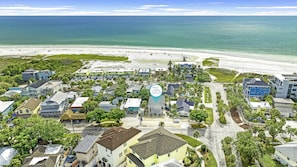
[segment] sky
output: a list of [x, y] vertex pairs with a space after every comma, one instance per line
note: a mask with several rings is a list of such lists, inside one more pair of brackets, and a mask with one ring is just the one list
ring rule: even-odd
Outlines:
[[124, 15], [135, 16], [171, 16], [175, 15], [184, 16], [215, 16], [220, 15], [224, 16], [243, 15], [261, 16], [280, 15], [280, 16], [287, 15], [292, 15], [297, 16], [297, 0], [0, 0], [0, 16], [9, 16], [13, 15], [20, 16], [28, 16], [32, 15], [43, 16], [45, 15], [50, 16], [68, 16], [66, 15], [74, 16], [87, 16], [91, 15], [100, 16], [113, 15], [120, 16]]

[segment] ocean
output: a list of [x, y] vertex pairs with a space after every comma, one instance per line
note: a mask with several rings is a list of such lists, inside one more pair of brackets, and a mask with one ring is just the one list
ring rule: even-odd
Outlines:
[[0, 45], [101, 45], [140, 46], [157, 47], [182, 48], [227, 51], [254, 53], [297, 56], [297, 17], [290, 16], [286, 17], [262, 17], [256, 16], [252, 17], [242, 16], [194, 16], [190, 17], [174, 16], [102, 16], [84, 17], [80, 16], [58, 17], [17, 16], [9, 17], [2, 16], [0, 19]]

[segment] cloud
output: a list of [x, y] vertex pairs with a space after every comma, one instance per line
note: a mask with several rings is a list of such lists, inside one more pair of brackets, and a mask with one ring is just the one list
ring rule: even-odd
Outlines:
[[125, 13], [138, 13], [144, 11], [142, 10], [113, 10], [114, 12]]
[[241, 7], [235, 7], [238, 9], [297, 9], [297, 6], [259, 6], [255, 7], [249, 6], [245, 6]]
[[136, 9], [145, 10], [147, 10], [157, 8], [164, 8], [169, 6], [167, 5], [159, 4], [161, 5], [143, 5]]
[[0, 11], [9, 11], [7, 10], [12, 11], [41, 11], [45, 12], [50, 11], [61, 11], [70, 10], [73, 8], [71, 7], [38, 7], [22, 6], [9, 6], [7, 7], [0, 7]]
[[168, 12], [177, 12], [190, 11], [189, 9], [175, 8], [164, 8], [160, 9], [160, 10]]
[[218, 5], [223, 4], [225, 3], [221, 1], [217, 1], [215, 2], [208, 2], [209, 5]]

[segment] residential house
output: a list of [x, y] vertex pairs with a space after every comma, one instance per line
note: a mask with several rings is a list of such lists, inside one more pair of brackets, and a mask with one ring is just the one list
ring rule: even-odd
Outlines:
[[152, 74], [157, 75], [166, 75], [167, 74], [167, 70], [169, 69], [165, 68], [155, 68]]
[[134, 93], [138, 94], [140, 91], [142, 87], [142, 85], [138, 84], [133, 84], [129, 85], [126, 91], [128, 93]]
[[63, 89], [64, 87], [63, 83], [64, 82], [55, 80], [51, 80], [47, 82], [40, 86], [38, 89], [41, 94], [41, 95], [45, 96], [54, 94]]
[[138, 75], [143, 77], [150, 76], [151, 71], [150, 68], [140, 68], [138, 71]]
[[166, 94], [169, 96], [171, 96], [171, 97], [175, 95], [175, 91], [178, 90], [179, 86], [180, 88], [180, 84], [168, 84], [167, 86], [167, 90]]
[[9, 90], [5, 92], [5, 93], [0, 96], [1, 97], [5, 97], [12, 98], [21, 94], [22, 91], [20, 90]]
[[45, 100], [45, 101], [41, 103], [41, 105], [40, 116], [45, 117], [60, 117], [65, 110], [68, 104], [67, 95], [69, 94], [61, 92], [58, 92], [50, 98]]
[[37, 97], [41, 96], [41, 92], [40, 89], [37, 89], [42, 86], [46, 81], [42, 81], [44, 80], [40, 81], [36, 81], [30, 84], [26, 87], [22, 89], [22, 91], [21, 95], [24, 96]]
[[3, 167], [1, 166], [6, 166], [10, 165], [11, 160], [12, 160], [17, 153], [17, 150], [13, 149], [15, 148], [9, 147], [4, 147], [0, 148], [0, 166]]
[[162, 94], [159, 98], [154, 98], [151, 96], [149, 97], [148, 106], [148, 110], [150, 114], [157, 114], [161, 115], [163, 114], [163, 110], [165, 107], [165, 98]]
[[88, 136], [85, 136], [73, 150], [76, 154], [79, 166], [90, 167], [92, 167], [98, 164], [97, 158], [98, 154], [98, 150], [96, 144], [97, 139], [98, 141], [98, 137], [96, 136], [86, 135]]
[[276, 108], [280, 111], [281, 115], [281, 117], [294, 117], [296, 113], [297, 112], [293, 110], [292, 106], [294, 103], [295, 102], [291, 99], [287, 98], [273, 98], [273, 103], [275, 108]]
[[183, 163], [178, 162], [177, 160], [173, 158], [174, 159], [171, 159], [167, 161], [161, 163], [151, 166], [152, 167], [184, 167]]
[[130, 153], [129, 147], [134, 144], [137, 143], [137, 139], [141, 136], [141, 131], [132, 127], [128, 129], [127, 129], [120, 127], [115, 127], [105, 131], [97, 142], [97, 145], [99, 153], [99, 162], [101, 166], [112, 167], [125, 167], [127, 166], [126, 161], [126, 155]]
[[118, 86], [118, 84], [113, 84], [113, 85], [105, 89], [105, 90], [104, 94], [108, 94], [113, 96], [114, 94], [114, 92]]
[[127, 167], [149, 167], [156, 164], [160, 163], [165, 162], [171, 159], [175, 159], [181, 162], [186, 155], [187, 149], [187, 142], [186, 142], [177, 136], [168, 131], [164, 127], [159, 127], [159, 128], [147, 133], [138, 139], [138, 143], [130, 147], [131, 153], [127, 155], [128, 159], [127, 160]]
[[94, 96], [96, 96], [101, 92], [102, 88], [101, 86], [94, 86], [90, 89], [93, 91], [94, 91]]
[[82, 121], [86, 120], [86, 114], [84, 113], [75, 112], [75, 113], [71, 110], [66, 110], [62, 115], [60, 118], [61, 121], [71, 122], [71, 123], [75, 122], [73, 123], [78, 123]]
[[275, 74], [270, 80], [269, 82], [275, 92], [275, 97], [278, 98], [297, 98], [297, 74]]
[[13, 110], [13, 107], [14, 101], [1, 101], [0, 99], [0, 112], [3, 116], [7, 116], [9, 112]]
[[296, 142], [291, 142], [281, 145], [275, 146], [275, 151], [274, 155], [275, 159], [281, 163], [283, 165], [290, 167], [297, 167], [297, 142], [295, 141]]
[[116, 105], [110, 103], [110, 101], [103, 101], [99, 103], [98, 107], [104, 110], [105, 111], [109, 112], [110, 110], [117, 107]]
[[90, 97], [77, 97], [73, 103], [72, 104], [70, 108], [73, 112], [76, 112], [83, 109], [83, 104], [90, 99], [88, 98]]
[[55, 74], [55, 72], [54, 71], [46, 70], [42, 70], [40, 71], [32, 69], [27, 69], [29, 70], [25, 70], [22, 74], [23, 81], [29, 81], [30, 79], [39, 80], [43, 80], [48, 81], [53, 74]]
[[25, 158], [23, 162], [22, 167], [59, 167], [63, 165], [63, 149], [62, 145], [54, 144], [50, 144], [48, 145], [39, 145], [35, 148], [33, 152], [30, 156]]
[[174, 62], [174, 68], [177, 68], [178, 67], [182, 69], [183, 70], [187, 70], [192, 69], [192, 68], [197, 66], [197, 63], [195, 62]]
[[39, 109], [40, 111], [41, 103], [42, 101], [38, 99], [34, 98], [31, 98], [27, 100], [22, 103], [15, 111], [16, 114], [21, 117], [26, 118], [30, 117], [33, 114], [38, 114]]
[[245, 78], [243, 81], [243, 91], [244, 97], [248, 99], [251, 98], [256, 98], [263, 99], [264, 97], [265, 96], [270, 94], [270, 87], [267, 83], [262, 80], [258, 78]]
[[129, 78], [130, 76], [134, 76], [135, 72], [135, 70], [130, 68], [115, 68], [111, 69], [107, 69], [105, 72], [105, 77], [108, 79], [117, 78], [115, 77], [120, 77]]
[[190, 110], [193, 110], [194, 108], [194, 102], [186, 99], [187, 98], [181, 97], [179, 97], [176, 103], [177, 108], [177, 112], [180, 116], [184, 116], [188, 117], [190, 114]]
[[127, 112], [132, 113], [138, 113], [138, 112], [140, 108], [141, 103], [141, 99], [139, 98], [128, 98], [125, 104], [124, 108], [125, 108]]

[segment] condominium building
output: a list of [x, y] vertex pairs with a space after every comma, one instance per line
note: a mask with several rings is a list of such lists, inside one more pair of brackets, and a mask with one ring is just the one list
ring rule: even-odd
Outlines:
[[270, 80], [270, 84], [274, 90], [275, 92], [275, 97], [280, 98], [297, 98], [297, 74], [275, 74]]

